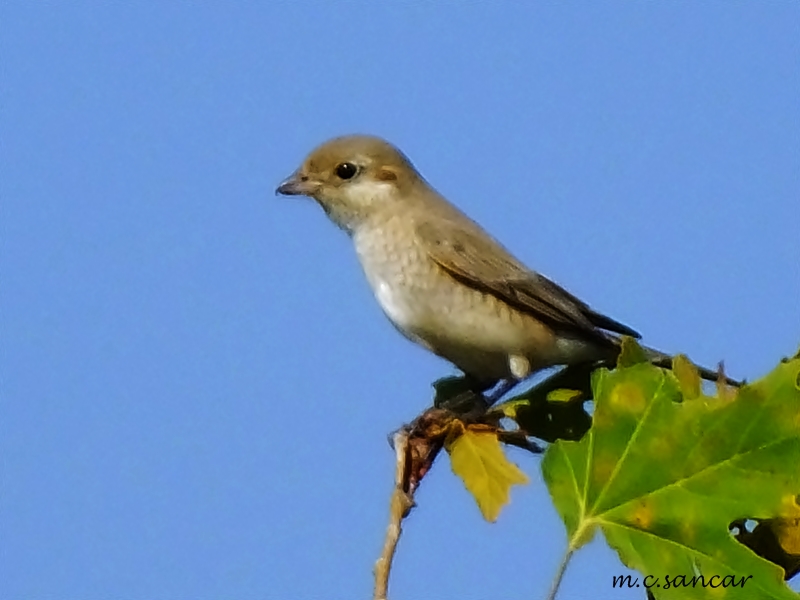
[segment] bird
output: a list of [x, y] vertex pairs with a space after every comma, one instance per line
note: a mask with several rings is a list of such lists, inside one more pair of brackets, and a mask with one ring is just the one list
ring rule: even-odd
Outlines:
[[[312, 150], [299, 167], [275, 189], [277, 195], [309, 197], [317, 202], [332, 222], [350, 236], [361, 266], [377, 302], [394, 327], [405, 337], [458, 367], [479, 390], [495, 389], [494, 400], [536, 373], [548, 368], [617, 360], [623, 336], [642, 338], [636, 330], [599, 312], [555, 282], [525, 265], [483, 228], [434, 189], [399, 148], [379, 137], [368, 135], [347, 135], [330, 139]], [[663, 360], [669, 355], [648, 348], [651, 358]], [[701, 376], [714, 380], [718, 373], [700, 368]]]

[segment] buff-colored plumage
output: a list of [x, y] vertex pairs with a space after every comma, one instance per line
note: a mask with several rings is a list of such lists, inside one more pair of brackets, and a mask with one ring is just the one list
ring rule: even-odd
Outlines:
[[526, 267], [478, 225], [436, 192], [419, 174], [405, 155], [383, 139], [367, 136], [345, 136], [328, 141], [312, 151], [297, 171], [278, 188], [278, 194], [305, 195], [317, 200], [331, 219], [351, 236], [365, 274], [375, 296], [388, 318], [403, 335], [451, 362], [476, 379], [487, 382], [503, 379], [521, 379], [542, 368], [612, 357], [618, 352], [618, 334], [639, 336], [632, 329], [598, 313], [559, 286]]

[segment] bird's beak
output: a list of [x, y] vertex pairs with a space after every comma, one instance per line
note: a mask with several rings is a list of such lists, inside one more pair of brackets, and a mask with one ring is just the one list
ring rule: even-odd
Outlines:
[[305, 175], [295, 172], [278, 186], [275, 191], [276, 195], [297, 195], [312, 196], [320, 187], [319, 183], [311, 180]]

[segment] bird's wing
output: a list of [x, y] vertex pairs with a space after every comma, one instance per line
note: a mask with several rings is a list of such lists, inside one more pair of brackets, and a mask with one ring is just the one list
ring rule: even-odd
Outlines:
[[525, 267], [497, 242], [476, 227], [472, 230], [457, 226], [446, 220], [431, 220], [427, 219], [417, 224], [417, 234], [432, 260], [455, 279], [473, 288], [495, 296], [512, 306], [546, 323], [558, 332], [572, 333], [608, 344], [610, 340], [601, 330], [605, 330], [619, 334], [640, 337], [635, 330], [597, 312], [555, 283]]

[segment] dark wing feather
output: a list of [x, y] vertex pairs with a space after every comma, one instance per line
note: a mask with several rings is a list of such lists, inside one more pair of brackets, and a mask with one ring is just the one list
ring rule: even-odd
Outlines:
[[607, 345], [610, 341], [601, 330], [636, 337], [641, 337], [636, 331], [608, 317], [594, 311], [580, 300], [553, 282], [523, 266], [499, 244], [475, 226], [474, 230], [457, 226], [446, 220], [427, 220], [417, 225], [417, 232], [432, 260], [453, 277], [468, 286], [493, 295], [520, 310], [546, 323], [556, 331], [590, 338]]

